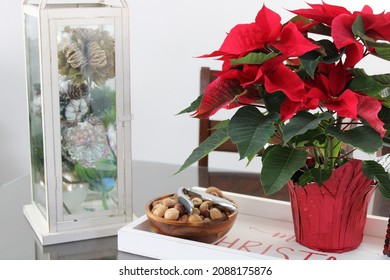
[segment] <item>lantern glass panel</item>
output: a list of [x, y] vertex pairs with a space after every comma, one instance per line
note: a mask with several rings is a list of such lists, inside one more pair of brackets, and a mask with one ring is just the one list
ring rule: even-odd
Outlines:
[[46, 218], [46, 184], [45, 180], [44, 153], [43, 127], [42, 116], [42, 100], [40, 84], [39, 47], [38, 18], [26, 14], [25, 19], [25, 32], [26, 36], [25, 41], [27, 69], [26, 67], [29, 114], [30, 140], [31, 162], [32, 184], [32, 192], [33, 200]]
[[115, 45], [114, 26], [109, 24], [85, 25], [59, 25], [57, 31], [58, 61], [58, 80], [61, 136], [62, 170], [62, 180], [64, 215], [80, 214], [87, 212], [116, 211], [118, 207], [117, 200], [117, 159], [116, 136], [116, 99], [115, 76]]

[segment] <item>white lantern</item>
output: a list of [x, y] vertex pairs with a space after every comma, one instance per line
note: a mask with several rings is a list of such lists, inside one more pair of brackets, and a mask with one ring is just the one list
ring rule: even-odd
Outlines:
[[132, 220], [131, 174], [131, 158], [129, 46], [129, 15], [126, 1], [122, 0], [108, 4], [103, 1], [75, 3], [61, 2], [57, 0], [53, 3], [43, 0], [33, 3], [28, 0], [23, 0], [26, 55], [26, 78], [29, 116], [31, 159], [32, 204], [24, 206], [24, 213], [43, 245], [115, 235], [118, 229]]

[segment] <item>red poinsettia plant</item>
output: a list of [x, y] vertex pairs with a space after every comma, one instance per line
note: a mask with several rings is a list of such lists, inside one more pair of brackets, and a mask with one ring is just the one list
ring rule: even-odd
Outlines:
[[[356, 65], [369, 54], [390, 61], [390, 13], [374, 14], [370, 6], [365, 6], [361, 11], [351, 12], [343, 7], [323, 3], [319, 4], [309, 4], [310, 8], [290, 11], [296, 15], [282, 25], [280, 15], [263, 5], [252, 23], [236, 25], [228, 34], [219, 49], [202, 57], [216, 57], [224, 62], [217, 78], [206, 88], [205, 93], [180, 113], [191, 113], [198, 118], [209, 118], [222, 108], [227, 109], [240, 107], [231, 118], [220, 123], [212, 135], [196, 148], [181, 167], [180, 171], [191, 165], [229, 139], [237, 146], [241, 158], [250, 160], [261, 153], [262, 159], [261, 182], [267, 194], [279, 191], [292, 177], [300, 186], [314, 181], [320, 185], [329, 178], [334, 170], [349, 160], [354, 148], [373, 154], [387, 142], [387, 129], [390, 124], [390, 97], [385, 94], [390, 84], [390, 74], [370, 75]], [[363, 175], [377, 181], [380, 189], [386, 197], [390, 197], [390, 183], [388, 175], [380, 164], [372, 160], [363, 161]], [[351, 151], [345, 147], [353, 147]]]

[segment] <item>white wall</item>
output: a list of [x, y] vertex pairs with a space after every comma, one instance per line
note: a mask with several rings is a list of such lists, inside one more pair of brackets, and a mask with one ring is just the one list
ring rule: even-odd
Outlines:
[[26, 97], [25, 92], [24, 55], [22, 20], [21, 1], [0, 1], [0, 26], [2, 26], [2, 37], [0, 45], [0, 145], [0, 185], [28, 172], [29, 165], [28, 150], [27, 113]]
[[[219, 47], [228, 31], [236, 24], [251, 22], [264, 1], [256, 0], [128, 0], [131, 16], [131, 70], [132, 110], [134, 115], [133, 128], [133, 159], [146, 160], [181, 164], [198, 143], [198, 121], [186, 115], [174, 116], [179, 111], [185, 107], [199, 94], [199, 70], [201, 66], [219, 67], [219, 62], [209, 59], [194, 58], [195, 56], [211, 52]], [[0, 49], [0, 82], [1, 88], [0, 115], [0, 186], [16, 177], [28, 172], [28, 142], [25, 87], [24, 83], [23, 36], [21, 8], [21, 1], [2, 0], [0, 4], [0, 25], [4, 31]], [[295, 9], [307, 6], [304, 1], [267, 0], [265, 5], [281, 14], [285, 21], [292, 15], [284, 9]], [[346, 6], [350, 9], [360, 9], [366, 1], [358, 0], [353, 1], [329, 0], [326, 2]], [[369, 3], [377, 13], [389, 8], [389, 0], [376, 0]], [[226, 166], [243, 167], [245, 162], [238, 163], [236, 156], [228, 159], [217, 160], [215, 164], [224, 162]], [[381, 62], [369, 65], [373, 72], [386, 66], [388, 73], [390, 68]], [[307, 2], [320, 3], [312, 0]]]
[[[131, 32], [131, 72], [133, 112], [134, 116], [133, 129], [134, 134], [133, 143], [133, 157], [136, 158], [177, 163], [182, 163], [198, 143], [198, 120], [192, 118], [188, 115], [174, 116], [182, 109], [188, 106], [199, 94], [199, 71], [201, 66], [220, 67], [220, 63], [212, 59], [202, 59], [194, 57], [217, 49], [227, 33], [237, 21], [252, 21], [260, 5], [258, 0], [246, 1], [246, 5], [237, 5], [238, 1], [216, 0], [218, 1], [196, 0], [185, 1], [177, 0], [158, 1], [148, 0], [144, 1], [129, 1], [132, 21]], [[237, 161], [236, 157], [233, 162]]]

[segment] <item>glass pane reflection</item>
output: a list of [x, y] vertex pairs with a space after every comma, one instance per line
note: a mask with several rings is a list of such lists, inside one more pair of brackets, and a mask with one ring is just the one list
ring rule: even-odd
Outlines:
[[112, 25], [86, 25], [84, 26], [60, 26], [57, 33], [58, 53], [58, 76], [62, 148], [62, 171], [64, 211], [65, 215], [117, 209], [117, 172], [116, 149], [116, 102], [115, 79], [115, 52], [114, 29]]

